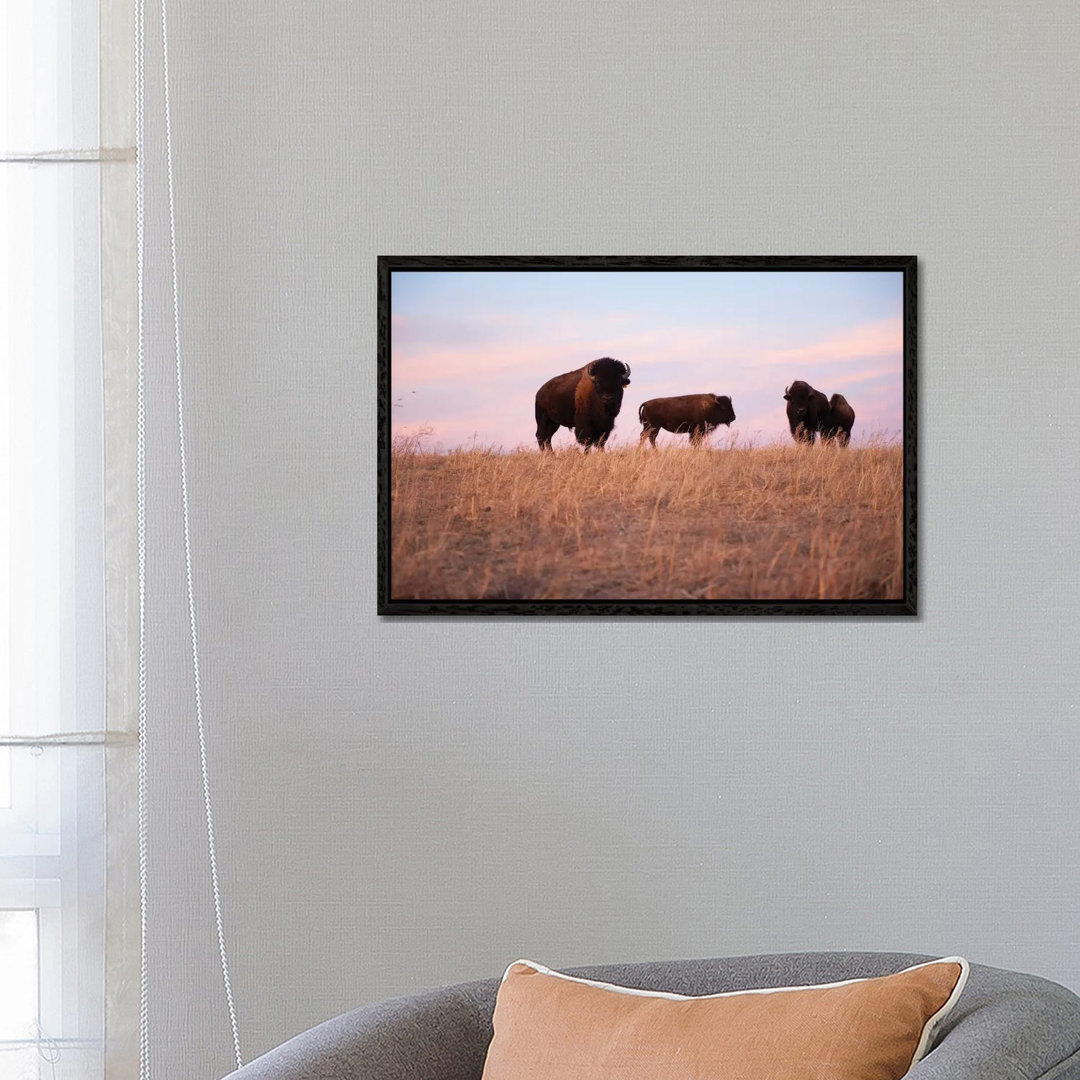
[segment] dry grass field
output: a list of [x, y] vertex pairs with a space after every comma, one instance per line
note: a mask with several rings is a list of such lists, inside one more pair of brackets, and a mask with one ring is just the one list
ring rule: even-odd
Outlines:
[[901, 597], [902, 448], [896, 444], [804, 447], [777, 445], [763, 447], [620, 449], [586, 455], [573, 448], [546, 455], [531, 451], [505, 453], [476, 449], [440, 454], [424, 453], [415, 440], [400, 440], [391, 459], [391, 586], [393, 599], [505, 599], [666, 600], [897, 599]]

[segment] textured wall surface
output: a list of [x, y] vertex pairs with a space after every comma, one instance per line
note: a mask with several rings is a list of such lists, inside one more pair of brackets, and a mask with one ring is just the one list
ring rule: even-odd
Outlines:
[[[223, 895], [241, 1032], [248, 1057], [338, 1010], [422, 986], [496, 973], [521, 954], [551, 965], [811, 948], [863, 948], [951, 953], [1080, 985], [1078, 441], [1078, 109], [1080, 6], [851, 0], [795, 5], [776, 0], [607, 2], [223, 3], [194, 0], [171, 13], [174, 125], [195, 581]], [[375, 617], [375, 255], [381, 254], [918, 254], [920, 261], [920, 620], [916, 621], [381, 621]], [[178, 520], [160, 193], [150, 228], [155, 375], [151, 387], [151, 638], [154, 1027], [158, 1075], [211, 1078], [231, 1064], [205, 866]]]

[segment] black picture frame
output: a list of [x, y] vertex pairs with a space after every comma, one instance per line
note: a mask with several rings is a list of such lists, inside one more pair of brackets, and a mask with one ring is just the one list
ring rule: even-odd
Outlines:
[[[377, 615], [398, 617], [580, 616], [585, 617], [837, 617], [917, 617], [917, 256], [826, 256], [379, 256], [377, 262]], [[661, 271], [896, 271], [902, 273], [902, 457], [903, 465], [901, 578], [902, 595], [894, 599], [786, 599], [770, 600], [602, 599], [515, 599], [395, 598], [393, 594], [392, 538], [391, 325], [392, 277], [397, 270], [488, 271]]]

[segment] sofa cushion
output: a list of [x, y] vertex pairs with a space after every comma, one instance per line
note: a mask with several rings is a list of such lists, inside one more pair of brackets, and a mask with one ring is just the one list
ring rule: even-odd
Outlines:
[[499, 987], [494, 1014], [494, 1035], [487, 1057], [482, 1080], [723, 1080], [897, 1080], [928, 1052], [934, 1031], [956, 1003], [968, 976], [967, 961], [954, 957], [918, 965], [888, 976], [805, 987], [780, 987], [694, 997], [632, 989], [561, 974], [527, 960], [509, 966]]

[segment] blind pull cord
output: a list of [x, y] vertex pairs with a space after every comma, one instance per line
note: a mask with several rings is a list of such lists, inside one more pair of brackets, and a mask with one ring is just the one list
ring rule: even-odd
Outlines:
[[140, 935], [139, 1080], [151, 1080], [147, 935], [149, 904], [148, 876], [147, 733], [147, 653], [145, 607], [146, 581], [146, 483], [144, 259], [145, 251], [145, 142], [144, 119], [145, 95], [145, 0], [135, 0], [135, 44], [136, 226], [137, 301], [137, 462], [138, 676], [137, 814]]
[[[175, 194], [171, 118], [167, 0], [160, 1], [165, 142], [176, 393], [177, 442], [194, 700], [216, 934], [236, 1066], [243, 1066], [235, 1007], [230, 978], [220, 892], [202, 694], [189, 515], [178, 272]], [[147, 905], [146, 690], [145, 577], [146, 502], [145, 333], [144, 315], [145, 197], [145, 0], [136, 0], [136, 171], [139, 358], [138, 427], [139, 606], [140, 610], [139, 659], [139, 821], [140, 897], [143, 916], [140, 1029], [140, 1080], [151, 1080], [145, 933]]]

